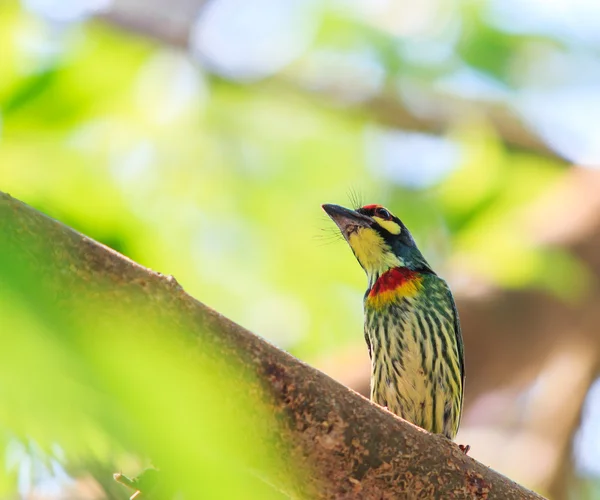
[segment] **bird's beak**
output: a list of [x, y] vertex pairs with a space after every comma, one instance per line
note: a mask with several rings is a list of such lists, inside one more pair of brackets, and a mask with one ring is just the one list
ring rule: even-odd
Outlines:
[[366, 228], [371, 227], [373, 223], [373, 219], [367, 216], [341, 206], [333, 204], [323, 204], [322, 208], [337, 225], [342, 233], [346, 238], [351, 234], [361, 228]]

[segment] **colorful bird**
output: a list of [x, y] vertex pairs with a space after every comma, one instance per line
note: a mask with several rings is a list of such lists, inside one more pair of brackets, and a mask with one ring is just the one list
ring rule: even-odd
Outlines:
[[368, 205], [353, 211], [338, 205], [325, 204], [322, 208], [338, 226], [368, 278], [368, 288], [364, 297], [365, 324], [364, 331], [371, 361], [371, 399], [401, 417], [431, 432], [441, 434], [452, 440], [457, 433], [461, 417], [465, 374], [462, 336], [456, 306], [448, 285], [431, 268], [419, 250], [406, 226], [385, 208], [379, 205]]

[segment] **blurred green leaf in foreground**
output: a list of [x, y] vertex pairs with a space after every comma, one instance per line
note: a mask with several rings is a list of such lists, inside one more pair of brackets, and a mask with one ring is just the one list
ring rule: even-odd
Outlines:
[[41, 492], [59, 482], [68, 485], [72, 478], [83, 480], [91, 473], [117, 498], [129, 496], [122, 486], [109, 484], [117, 464], [130, 464], [133, 476], [152, 460], [171, 490], [184, 492], [187, 498], [279, 498], [279, 494], [253, 475], [253, 465], [275, 463], [275, 458], [264, 443], [276, 435], [277, 423], [262, 410], [257, 397], [244, 391], [247, 374], [234, 370], [231, 360], [211, 357], [210, 345], [198, 344], [184, 325], [173, 323], [161, 312], [161, 304], [144, 303], [133, 288], [108, 282], [81, 283], [81, 288], [66, 288], [61, 278], [79, 265], [64, 255], [64, 263], [41, 242], [7, 219], [0, 224], [0, 240], [3, 244], [0, 266], [0, 311], [2, 338], [0, 353], [0, 446], [10, 451], [1, 455], [2, 469], [11, 471], [9, 475], [0, 474], [0, 498], [8, 498], [17, 486], [22, 494]]

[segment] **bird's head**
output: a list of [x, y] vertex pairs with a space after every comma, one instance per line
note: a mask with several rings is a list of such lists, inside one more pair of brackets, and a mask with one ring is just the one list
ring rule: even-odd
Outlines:
[[403, 267], [413, 271], [432, 272], [426, 261], [418, 249], [412, 236], [404, 224], [388, 210], [380, 205], [367, 205], [355, 210], [332, 204], [323, 204], [322, 208], [336, 224], [349, 244], [355, 256], [371, 281], [392, 268]]

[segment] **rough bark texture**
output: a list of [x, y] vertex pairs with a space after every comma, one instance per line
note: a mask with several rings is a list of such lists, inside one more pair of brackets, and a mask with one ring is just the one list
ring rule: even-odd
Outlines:
[[[143, 297], [151, 309], [169, 318], [170, 324], [185, 324], [193, 327], [194, 344], [198, 350], [213, 350], [210, 355], [231, 361], [232, 369], [254, 374], [252, 393], [259, 396], [280, 425], [280, 438], [289, 456], [283, 457], [284, 471], [301, 470], [312, 471], [298, 483], [290, 485], [281, 477], [268, 477], [269, 482], [283, 488], [293, 498], [440, 498], [533, 499], [541, 497], [463, 454], [456, 445], [439, 436], [431, 435], [385, 411], [322, 373], [304, 364], [212, 310], [185, 293], [176, 281], [145, 268], [100, 244], [51, 219], [5, 194], [0, 194], [0, 233], [4, 235], [2, 246], [7, 250], [21, 248], [21, 259], [44, 281], [65, 289], [61, 292], [67, 296], [71, 288], [89, 290], [90, 299], [96, 295], [99, 282], [115, 300], [126, 303], [131, 295]], [[131, 309], [131, 315], [146, 313]]]

